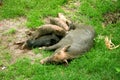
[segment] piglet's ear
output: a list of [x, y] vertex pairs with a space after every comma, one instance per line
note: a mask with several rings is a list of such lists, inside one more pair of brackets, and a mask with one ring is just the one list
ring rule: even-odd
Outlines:
[[58, 13], [58, 17], [62, 20], [66, 22], [67, 21], [66, 17], [61, 13]]

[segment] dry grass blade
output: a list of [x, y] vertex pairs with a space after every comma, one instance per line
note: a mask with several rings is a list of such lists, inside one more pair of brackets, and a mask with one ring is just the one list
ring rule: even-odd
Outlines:
[[114, 49], [118, 48], [120, 45], [120, 44], [116, 46], [115, 45], [111, 40], [112, 39], [107, 38], [109, 37], [107, 35], [105, 38], [105, 44], [107, 48], [111, 50]]

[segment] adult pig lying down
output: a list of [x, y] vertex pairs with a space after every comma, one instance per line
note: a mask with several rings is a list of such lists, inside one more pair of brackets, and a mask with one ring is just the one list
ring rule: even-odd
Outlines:
[[60, 63], [58, 62], [64, 62], [68, 64], [68, 61], [66, 60], [70, 60], [78, 57], [91, 49], [93, 45], [95, 35], [95, 31], [94, 31], [93, 27], [88, 26], [74, 25], [72, 25], [76, 28], [73, 30], [69, 31], [67, 35], [61, 40], [56, 44], [52, 46], [47, 47], [43, 47], [42, 49], [49, 50], [55, 50], [55, 52], [50, 56], [41, 60], [40, 63], [42, 64], [54, 62]]

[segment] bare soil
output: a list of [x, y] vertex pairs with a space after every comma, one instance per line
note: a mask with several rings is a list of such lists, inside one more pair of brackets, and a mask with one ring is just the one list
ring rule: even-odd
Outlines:
[[[31, 50], [24, 49], [24, 50], [20, 48], [20, 45], [16, 45], [15, 43], [17, 42], [21, 42], [26, 41], [28, 37], [26, 33], [29, 29], [25, 26], [26, 21], [28, 21], [23, 17], [19, 17], [21, 18], [9, 19], [5, 19], [1, 21], [0, 22], [0, 47], [4, 47], [4, 49], [9, 51], [9, 52], [12, 57], [11, 61], [10, 62], [10, 63], [14, 63], [17, 59], [21, 58], [28, 57], [33, 61], [36, 59], [34, 58], [41, 58], [41, 54], [37, 54], [37, 55]], [[12, 28], [14, 31], [15, 32], [12, 32]], [[10, 31], [11, 29], [11, 33]]]
[[118, 22], [119, 20], [120, 22], [120, 11], [113, 11], [115, 12], [110, 12], [105, 14], [104, 16], [103, 14], [104, 20], [104, 24], [105, 26], [109, 24], [114, 24]]

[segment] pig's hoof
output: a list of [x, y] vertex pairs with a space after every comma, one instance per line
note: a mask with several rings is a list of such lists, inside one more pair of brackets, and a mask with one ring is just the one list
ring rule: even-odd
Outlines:
[[66, 34], [68, 34], [68, 31], [66, 31]]
[[44, 64], [44, 60], [41, 60], [40, 63], [43, 64]]
[[38, 48], [41, 50], [42, 50], [42, 47]]
[[41, 47], [39, 48], [40, 50], [45, 49], [45, 47]]

